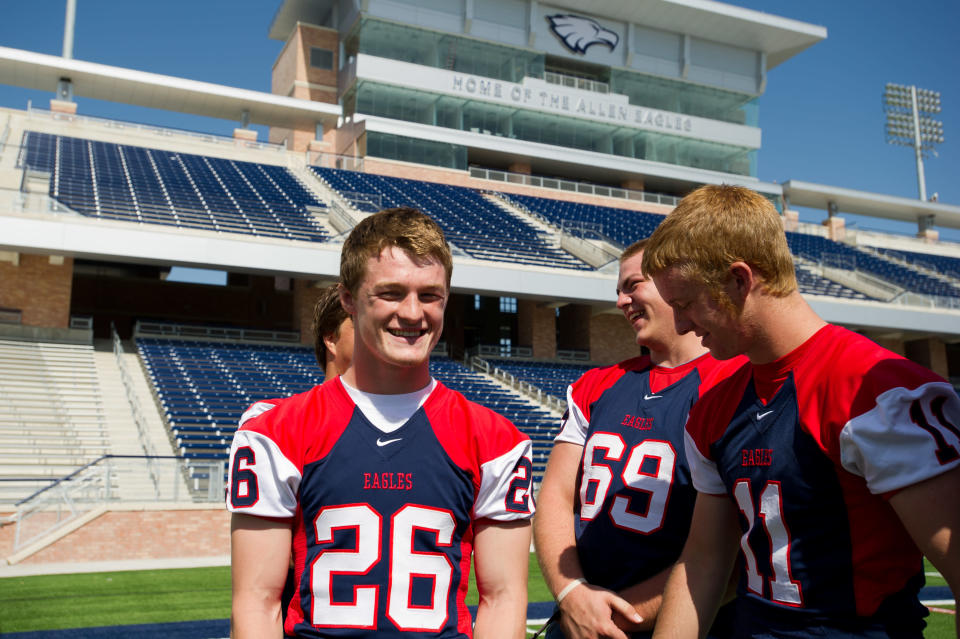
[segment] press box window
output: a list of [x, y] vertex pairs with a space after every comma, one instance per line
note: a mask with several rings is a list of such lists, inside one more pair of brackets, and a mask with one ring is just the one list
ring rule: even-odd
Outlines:
[[316, 47], [311, 47], [310, 54], [310, 66], [314, 68], [325, 70], [333, 70], [333, 51]]

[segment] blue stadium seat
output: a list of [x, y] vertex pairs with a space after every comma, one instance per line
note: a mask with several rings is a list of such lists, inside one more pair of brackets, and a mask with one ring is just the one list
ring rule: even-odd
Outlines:
[[[323, 374], [315, 361], [312, 349], [298, 346], [259, 345], [153, 338], [136, 338], [137, 347], [178, 453], [192, 460], [204, 461], [225, 459], [239, 419], [245, 409], [258, 400], [283, 397], [308, 390], [323, 381]], [[534, 451], [534, 470], [537, 477], [542, 474], [558, 423], [553, 415], [530, 404], [514, 392], [504, 389], [489, 379], [448, 358], [438, 357], [431, 360], [431, 373], [449, 387], [462, 393], [468, 398], [503, 414], [532, 438]]]
[[563, 228], [575, 235], [580, 235], [580, 229], [587, 228], [598, 229], [604, 236], [625, 247], [640, 239], [647, 237], [653, 232], [665, 216], [646, 212], [522, 195], [501, 193], [504, 199], [538, 217], [557, 228]]
[[476, 259], [580, 270], [592, 270], [590, 266], [556, 246], [548, 233], [544, 232], [495, 204], [473, 189], [408, 179], [311, 166], [317, 175], [361, 211], [373, 212], [381, 208], [407, 206], [420, 209], [438, 222], [450, 243]]
[[920, 272], [905, 265], [899, 264], [854, 247], [819, 236], [787, 231], [786, 233], [788, 244], [794, 255], [798, 255], [818, 263], [825, 261], [845, 265], [852, 269], [861, 270], [881, 279], [888, 281], [909, 291], [926, 295], [948, 297], [960, 297], [960, 288], [943, 280]]
[[936, 272], [945, 277], [960, 281], [960, 257], [956, 257], [881, 248], [877, 248], [877, 251], [891, 259], [904, 262], [915, 268], [920, 268]]
[[508, 359], [494, 359], [486, 358], [487, 362], [493, 366], [507, 372], [524, 381], [559, 399], [566, 400], [566, 388], [592, 367], [588, 365], [551, 362], [526, 362]]
[[317, 242], [328, 241], [329, 235], [307, 210], [307, 206], [323, 208], [323, 204], [284, 167], [175, 152], [26, 131], [23, 140], [25, 166], [51, 173], [50, 196], [83, 215], [101, 218]]

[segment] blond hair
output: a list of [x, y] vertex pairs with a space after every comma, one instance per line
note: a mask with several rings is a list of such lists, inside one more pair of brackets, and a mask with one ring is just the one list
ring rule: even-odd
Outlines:
[[406, 207], [400, 207], [383, 210], [364, 219], [354, 227], [344, 243], [341, 254], [340, 277], [342, 286], [353, 295], [364, 277], [369, 259], [376, 257], [386, 248], [395, 246], [418, 258], [433, 257], [443, 265], [446, 275], [446, 283], [449, 290], [452, 271], [452, 257], [442, 229], [435, 221], [417, 209]]
[[707, 185], [697, 189], [682, 199], [674, 211], [670, 213], [650, 237], [642, 261], [643, 272], [653, 277], [668, 268], [675, 267], [682, 277], [700, 282], [710, 290], [716, 300], [722, 303], [731, 302], [723, 290], [728, 279], [730, 265], [739, 261], [746, 263], [759, 275], [766, 293], [782, 298], [797, 290], [795, 269], [780, 217], [772, 203], [760, 194], [745, 187], [726, 185]]

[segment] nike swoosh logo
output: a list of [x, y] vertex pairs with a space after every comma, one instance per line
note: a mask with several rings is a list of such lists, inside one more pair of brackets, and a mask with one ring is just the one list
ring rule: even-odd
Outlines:
[[661, 398], [663, 397], [660, 395], [655, 395], [645, 394], [643, 399], [647, 400]]
[[771, 410], [763, 413], [757, 413], [757, 420], [761, 420], [774, 411]]
[[380, 447], [385, 446], [398, 441], [402, 441], [402, 438], [398, 438], [386, 440], [381, 440], [379, 437], [376, 441], [377, 446]]

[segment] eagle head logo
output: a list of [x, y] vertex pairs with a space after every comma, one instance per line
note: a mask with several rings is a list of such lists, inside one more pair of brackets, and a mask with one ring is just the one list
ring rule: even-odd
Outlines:
[[551, 30], [563, 43], [568, 49], [575, 53], [584, 54], [589, 47], [597, 44], [606, 45], [612, 50], [616, 47], [619, 41], [618, 34], [601, 26], [598, 22], [591, 18], [569, 14], [555, 14], [547, 17]]

